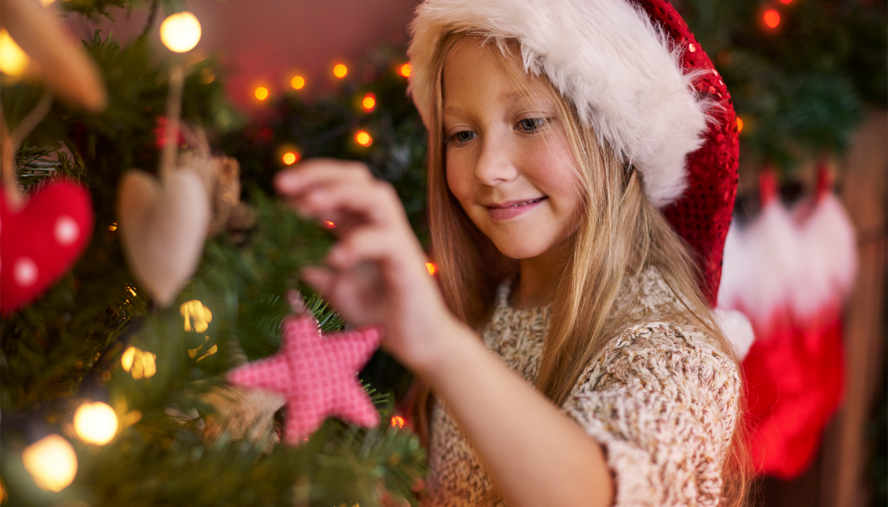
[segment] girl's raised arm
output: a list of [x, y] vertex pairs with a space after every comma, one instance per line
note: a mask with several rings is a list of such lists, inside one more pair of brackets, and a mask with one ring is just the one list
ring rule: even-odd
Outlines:
[[304, 279], [334, 306], [351, 325], [380, 325], [385, 328], [384, 348], [431, 385], [434, 391], [450, 409], [499, 491], [510, 506], [569, 505], [607, 506], [613, 504], [614, 486], [601, 446], [560, 410], [486, 348], [476, 334], [450, 314], [432, 278], [427, 274], [424, 254], [392, 186], [374, 179], [363, 164], [322, 159], [307, 161], [277, 175], [276, 188], [301, 213], [334, 222], [339, 240], [327, 257], [327, 267], [310, 268], [303, 273]]

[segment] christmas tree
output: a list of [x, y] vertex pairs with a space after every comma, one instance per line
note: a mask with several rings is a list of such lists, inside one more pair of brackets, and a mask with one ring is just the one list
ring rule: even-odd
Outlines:
[[[123, 46], [110, 34], [97, 33], [79, 47], [62, 38], [56, 11], [28, 1], [3, 1], [4, 53], [2, 100], [4, 119], [2, 247], [3, 302], [0, 410], [2, 414], [2, 498], [12, 505], [299, 505], [377, 505], [389, 498], [415, 500], [411, 490], [423, 475], [424, 451], [394, 411], [393, 396], [353, 377], [354, 370], [305, 369], [317, 377], [349, 382], [375, 409], [361, 419], [335, 398], [314, 415], [320, 419], [292, 430], [309, 409], [279, 395], [238, 385], [251, 383], [231, 373], [249, 361], [278, 358], [299, 336], [317, 339], [316, 324], [326, 336], [318, 347], [345, 343], [354, 333], [331, 336], [345, 324], [297, 280], [300, 267], [321, 261], [334, 236], [326, 225], [303, 220], [269, 193], [271, 177], [283, 165], [258, 154], [240, 164], [210, 148], [224, 145], [242, 153], [263, 132], [248, 126], [224, 98], [222, 72], [212, 59], [197, 61], [151, 47], [143, 37]], [[379, 134], [365, 156], [405, 184], [417, 175], [422, 152], [405, 151], [394, 139], [414, 139], [387, 115], [389, 142]], [[304, 154], [315, 153], [308, 139], [330, 137], [322, 125], [342, 118], [320, 114], [324, 108], [294, 105], [300, 137], [294, 139]], [[100, 17], [111, 6], [139, 7], [140, 2], [66, 1], [62, 9]], [[45, 46], [74, 60], [75, 68], [55, 67], [40, 48]], [[367, 429], [333, 417], [317, 428], [326, 413], [378, 424]], [[391, 360], [379, 354], [369, 370], [387, 367]], [[7, 48], [27, 63], [11, 68]], [[405, 80], [389, 82], [400, 89], [376, 92], [404, 94]], [[343, 157], [362, 145], [328, 153]], [[338, 368], [359, 368], [360, 356]], [[312, 314], [308, 320], [292, 317], [293, 311]], [[301, 291], [306, 301], [293, 303], [294, 291]], [[296, 321], [308, 331], [287, 332]], [[413, 203], [416, 218], [422, 203]]]

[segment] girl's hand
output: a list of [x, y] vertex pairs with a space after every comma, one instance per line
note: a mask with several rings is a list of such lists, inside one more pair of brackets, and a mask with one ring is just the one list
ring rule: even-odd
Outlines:
[[334, 223], [339, 240], [326, 257], [326, 267], [306, 268], [302, 274], [304, 280], [311, 285], [340, 312], [344, 319], [354, 326], [381, 325], [385, 331], [383, 346], [403, 363], [418, 374], [433, 356], [436, 345], [448, 326], [458, 325], [445, 306], [437, 288], [425, 265], [426, 257], [410, 226], [398, 196], [391, 185], [374, 178], [364, 164], [327, 159], [314, 159], [297, 165], [278, 174], [275, 180], [276, 189], [301, 213]]

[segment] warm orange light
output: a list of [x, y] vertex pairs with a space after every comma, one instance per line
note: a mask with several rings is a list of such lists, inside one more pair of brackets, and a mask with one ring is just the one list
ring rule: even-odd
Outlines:
[[780, 0], [783, 4], [787, 5], [791, 3], [792, 3], [793, 0]]
[[331, 229], [335, 228], [335, 223], [331, 221], [323, 221], [323, 224], [325, 228]]
[[376, 103], [375, 95], [372, 93], [367, 93], [364, 97], [362, 101], [362, 106], [364, 110], [368, 112], [372, 111], [375, 107]]
[[358, 131], [355, 135], [356, 142], [362, 146], [367, 147], [371, 145], [373, 141], [372, 137], [367, 132], [362, 130], [363, 131]]
[[184, 319], [184, 331], [193, 331], [199, 333], [204, 333], [208, 328], [208, 324], [212, 322], [213, 316], [211, 311], [198, 300], [193, 300], [183, 303], [180, 307], [180, 313]]
[[198, 20], [192, 13], [186, 11], [173, 14], [164, 19], [160, 27], [160, 37], [163, 44], [169, 49], [174, 52], [181, 53], [189, 51], [195, 47], [201, 38], [201, 26]]
[[334, 76], [340, 79], [344, 78], [348, 74], [348, 69], [346, 65], [340, 63], [334, 66], [333, 71]]
[[737, 125], [738, 133], [742, 132], [744, 125], [743, 119], [738, 116], [736, 119]]
[[391, 426], [399, 429], [404, 427], [406, 421], [403, 417], [396, 415], [391, 418]]
[[112, 224], [108, 226], [108, 230], [112, 232], [116, 231], [118, 227], [117, 223], [112, 223]]
[[66, 439], [56, 434], [51, 434], [25, 448], [22, 456], [25, 469], [32, 475], [36, 484], [42, 489], [49, 491], [58, 492], [65, 488], [73, 482], [77, 471], [77, 458], [74, 449]]
[[282, 161], [283, 161], [285, 165], [291, 165], [297, 162], [300, 158], [300, 153], [293, 151], [289, 151], [284, 153], [282, 157]]
[[412, 66], [410, 63], [406, 63], [402, 65], [401, 65], [398, 70], [400, 75], [404, 77], [410, 77], [410, 76], [412, 72]]
[[137, 380], [139, 379], [152, 377], [156, 372], [156, 355], [150, 352], [144, 351], [130, 345], [123, 353], [121, 359], [121, 365], [124, 370], [131, 373], [132, 377]]
[[770, 28], [773, 29], [779, 25], [781, 18], [780, 14], [776, 10], [770, 9], [765, 12], [763, 16], [764, 23]]
[[292, 88], [296, 90], [300, 90], [305, 87], [306, 82], [305, 77], [297, 75], [292, 78], [290, 82]]
[[266, 100], [269, 96], [269, 89], [263, 86], [260, 86], [255, 89], [254, 94], [257, 100], [263, 101]]
[[426, 262], [426, 267], [430, 275], [434, 275], [437, 271], [437, 265], [431, 262]]
[[78, 437], [85, 442], [100, 445], [104, 445], [111, 441], [117, 433], [118, 425], [118, 419], [114, 410], [107, 404], [100, 402], [91, 403], [87, 402], [80, 405], [75, 413], [73, 421], [75, 431]]
[[18, 76], [24, 73], [27, 67], [29, 60], [27, 55], [11, 37], [5, 29], [0, 29], [0, 72], [12, 76]]

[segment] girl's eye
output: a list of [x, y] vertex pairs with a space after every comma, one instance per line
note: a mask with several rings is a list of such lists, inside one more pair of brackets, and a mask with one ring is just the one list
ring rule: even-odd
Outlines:
[[476, 134], [471, 131], [458, 131], [450, 136], [448, 140], [450, 142], [461, 143], [465, 143], [470, 141], [475, 138]]
[[538, 130], [544, 126], [547, 122], [547, 118], [526, 118], [518, 121], [517, 126], [518, 129], [525, 132], [533, 132]]

